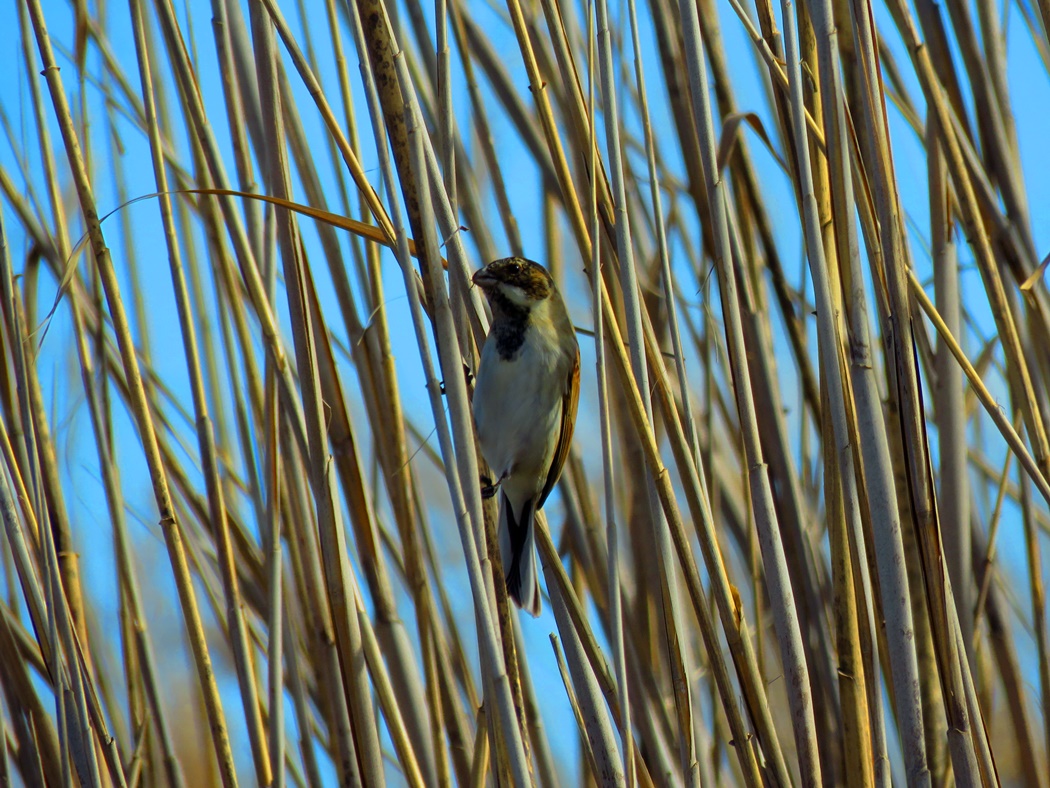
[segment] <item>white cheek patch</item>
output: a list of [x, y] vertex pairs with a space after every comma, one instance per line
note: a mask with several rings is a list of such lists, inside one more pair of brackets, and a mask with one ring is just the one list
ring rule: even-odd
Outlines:
[[503, 283], [501, 287], [502, 294], [510, 301], [515, 304], [522, 307], [528, 307], [533, 304], [532, 300], [527, 296], [525, 292], [520, 286]]

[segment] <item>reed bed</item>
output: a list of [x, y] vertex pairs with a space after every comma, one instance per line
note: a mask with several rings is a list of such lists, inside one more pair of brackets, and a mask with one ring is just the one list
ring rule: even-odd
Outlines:
[[[1048, 785], [1050, 658], [1042, 555], [1050, 522], [1050, 304], [1039, 266], [1050, 246], [1047, 133], [1050, 2], [891, 0], [681, 0], [503, 3], [404, 0], [73, 3], [9, 0], [3, 8], [0, 171], [0, 512], [0, 784], [49, 785], [712, 785]], [[538, 530], [546, 612], [535, 621], [508, 605], [495, 536], [495, 500], [484, 500], [469, 399], [489, 311], [469, 275], [483, 263], [518, 253], [554, 272], [579, 330], [584, 382], [573, 453]]]

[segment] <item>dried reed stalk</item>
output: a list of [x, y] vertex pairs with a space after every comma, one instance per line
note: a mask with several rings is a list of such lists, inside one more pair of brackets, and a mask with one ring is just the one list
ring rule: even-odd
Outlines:
[[[1009, 23], [996, 3], [768, 1], [608, 3], [327, 0], [323, 14], [299, 2], [73, 5], [70, 27], [57, 9], [29, 0], [0, 13], [21, 36], [0, 108], [9, 146], [0, 153], [0, 567], [0, 781], [34, 785], [385, 784], [553, 785], [575, 778], [604, 785], [1046, 783], [1050, 729], [1050, 644], [1042, 550], [1050, 525], [1050, 299], [1037, 277], [1048, 207], [1032, 199], [1027, 102], [1041, 87], [1015, 77], [1019, 58], [1050, 64], [1050, 4], [1019, 4], [1025, 29]], [[483, 262], [512, 253], [539, 259], [556, 275], [579, 329], [586, 373], [573, 453], [537, 532], [552, 617], [522, 621], [504, 593], [492, 501], [483, 501], [469, 398], [489, 315], [469, 276]], [[149, 193], [151, 200], [104, 220], [100, 211]], [[154, 569], [156, 541], [164, 545], [172, 575]], [[25, 98], [32, 122], [11, 124]], [[91, 429], [75, 430], [82, 405]]]

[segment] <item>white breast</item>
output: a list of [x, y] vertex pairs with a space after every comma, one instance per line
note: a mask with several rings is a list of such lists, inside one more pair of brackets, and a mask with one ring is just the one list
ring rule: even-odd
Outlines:
[[473, 409], [483, 455], [497, 479], [506, 475], [502, 488], [516, 505], [537, 495], [543, 488], [560, 432], [562, 401], [567, 376], [565, 362], [558, 344], [553, 341], [553, 327], [542, 311], [547, 307], [544, 303], [536, 306], [523, 346], [512, 360], [501, 360], [494, 339], [490, 336], [482, 351], [473, 403]]

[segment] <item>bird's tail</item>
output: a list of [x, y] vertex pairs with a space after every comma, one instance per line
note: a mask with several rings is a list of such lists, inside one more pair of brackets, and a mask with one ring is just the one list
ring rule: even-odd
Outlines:
[[517, 519], [510, 502], [505, 493], [501, 497], [499, 531], [500, 550], [508, 594], [518, 606], [534, 617], [539, 615], [542, 607], [534, 542], [534, 508], [532, 499], [525, 502]]

